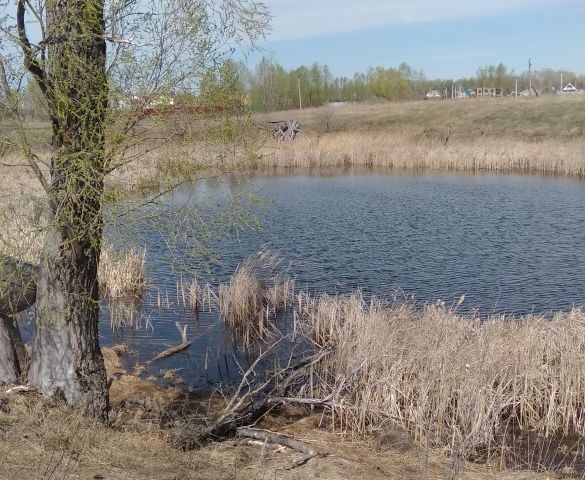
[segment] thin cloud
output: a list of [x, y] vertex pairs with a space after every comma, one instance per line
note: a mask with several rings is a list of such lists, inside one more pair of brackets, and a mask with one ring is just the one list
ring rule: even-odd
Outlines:
[[[455, 19], [486, 17], [499, 14], [521, 15], [523, 10], [530, 13], [536, 9], [553, 8], [550, 0], [482, 0], [476, 1], [460, 0], [289, 0], [264, 0], [274, 15], [272, 33], [269, 40], [278, 41], [325, 36], [347, 32], [407, 24], [429, 22], [436, 22]], [[579, 5], [582, 0], [555, 0], [554, 9], [562, 6]]]

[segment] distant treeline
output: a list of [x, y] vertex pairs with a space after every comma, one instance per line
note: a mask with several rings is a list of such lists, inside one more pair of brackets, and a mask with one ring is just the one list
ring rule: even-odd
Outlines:
[[[480, 67], [474, 76], [468, 78], [446, 79], [429, 79], [422, 70], [416, 70], [403, 62], [397, 67], [373, 67], [364, 73], [357, 73], [350, 77], [335, 77], [328, 66], [316, 63], [287, 70], [277, 62], [269, 58], [263, 58], [252, 70], [242, 62], [228, 61], [207, 72], [193, 90], [161, 92], [161, 96], [172, 98], [177, 108], [194, 108], [198, 111], [270, 111], [285, 110], [299, 107], [299, 95], [303, 107], [316, 107], [335, 102], [352, 102], [401, 101], [423, 98], [427, 92], [435, 90], [450, 97], [452, 87], [474, 88], [479, 87], [501, 88], [506, 95], [514, 92], [517, 80], [519, 93], [529, 88], [529, 72], [516, 73], [503, 64]], [[542, 94], [555, 93], [561, 86], [561, 72], [550, 68], [532, 72], [532, 85]], [[37, 117], [45, 110], [38, 100], [39, 96], [33, 81], [29, 83], [21, 94], [21, 108], [24, 113]], [[579, 88], [585, 88], [585, 75], [577, 75], [573, 72], [563, 71], [563, 85], [570, 83]], [[140, 92], [116, 92], [120, 99], [140, 96]]]
[[[436, 90], [450, 94], [452, 86], [465, 88], [492, 87], [502, 89], [505, 95], [514, 92], [517, 79], [519, 92], [529, 88], [529, 72], [516, 73], [501, 63], [479, 68], [474, 77], [451, 79], [428, 79], [423, 71], [414, 69], [404, 62], [397, 67], [373, 67], [364, 73], [357, 73], [350, 77], [335, 77], [328, 66], [315, 63], [310, 66], [302, 66], [287, 70], [275, 61], [264, 57], [252, 71], [244, 63], [228, 62], [222, 65], [215, 72], [209, 72], [201, 83], [199, 97], [212, 102], [235, 103], [254, 111], [270, 111], [291, 109], [299, 107], [299, 89], [303, 107], [317, 107], [333, 102], [398, 101], [423, 98], [426, 92]], [[550, 69], [532, 71], [532, 84], [541, 94], [553, 93], [560, 88], [561, 72]], [[563, 83], [577, 83], [578, 88], [585, 86], [585, 76], [563, 71]]]

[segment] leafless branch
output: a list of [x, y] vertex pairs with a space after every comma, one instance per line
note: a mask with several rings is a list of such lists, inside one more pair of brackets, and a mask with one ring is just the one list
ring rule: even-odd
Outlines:
[[50, 93], [47, 83], [47, 77], [46, 73], [40, 64], [34, 53], [26, 31], [25, 17], [26, 5], [26, 0], [18, 0], [17, 5], [17, 13], [16, 18], [20, 44], [24, 57], [25, 68], [32, 73], [38, 83], [39, 87], [46, 97]]
[[300, 441], [289, 436], [284, 435], [260, 429], [242, 427], [237, 430], [237, 436], [252, 438], [268, 443], [282, 445], [294, 449], [306, 455], [303, 458], [293, 463], [289, 469], [293, 469], [303, 465], [313, 458], [320, 457], [327, 457], [329, 454], [316, 448], [305, 442]]

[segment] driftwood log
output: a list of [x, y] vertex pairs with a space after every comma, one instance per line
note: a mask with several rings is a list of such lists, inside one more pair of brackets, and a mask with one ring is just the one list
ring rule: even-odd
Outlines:
[[[137, 376], [143, 373], [152, 363], [176, 354], [189, 348], [194, 340], [188, 340], [187, 333], [187, 325], [182, 326], [179, 322], [174, 322], [181, 336], [182, 340], [180, 344], [169, 348], [159, 353], [149, 360], [134, 366], [132, 370], [132, 374]], [[108, 380], [108, 386], [111, 386], [114, 379], [113, 377]]]
[[28, 364], [28, 355], [23, 343], [18, 325], [12, 316], [32, 306], [36, 299], [36, 283], [38, 268], [32, 264], [0, 254], [0, 383], [15, 383], [25, 371]]

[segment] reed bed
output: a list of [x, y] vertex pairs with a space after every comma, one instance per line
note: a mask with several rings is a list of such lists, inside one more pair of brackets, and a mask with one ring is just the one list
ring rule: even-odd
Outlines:
[[258, 165], [265, 168], [300, 169], [343, 167], [371, 167], [420, 170], [424, 169], [479, 172], [528, 173], [558, 175], [585, 178], [585, 140], [578, 138], [569, 139], [545, 138], [540, 140], [476, 135], [468, 138], [446, 130], [432, 133], [424, 132], [413, 134], [362, 131], [330, 133], [317, 137], [301, 137], [298, 141], [276, 145], [272, 150], [266, 149]]
[[[196, 278], [187, 281], [181, 277], [176, 286], [176, 305], [183, 308], [189, 308], [192, 312], [196, 313], [201, 309], [211, 312], [215, 309], [219, 308], [219, 303], [218, 292], [213, 286], [208, 283], [201, 285]], [[158, 296], [160, 299], [160, 292]]]
[[[439, 302], [420, 309], [410, 305], [388, 306], [376, 298], [367, 300], [359, 293], [336, 297], [324, 295], [313, 298], [302, 296], [297, 307], [305, 329], [319, 349], [331, 349], [331, 354], [319, 363], [298, 393], [302, 396], [332, 398], [327, 404], [342, 432], [359, 436], [383, 430], [389, 426], [399, 426], [411, 433], [418, 442], [447, 448], [453, 458], [487, 458], [512, 451], [517, 442], [514, 437], [530, 435], [541, 440], [548, 439], [550, 451], [554, 438], [570, 438], [573, 446], [563, 454], [568, 458], [582, 452], [585, 436], [585, 313], [578, 309], [548, 318], [532, 315], [516, 318], [497, 316], [481, 319], [472, 313], [463, 315]], [[516, 459], [527, 454], [514, 452]]]

